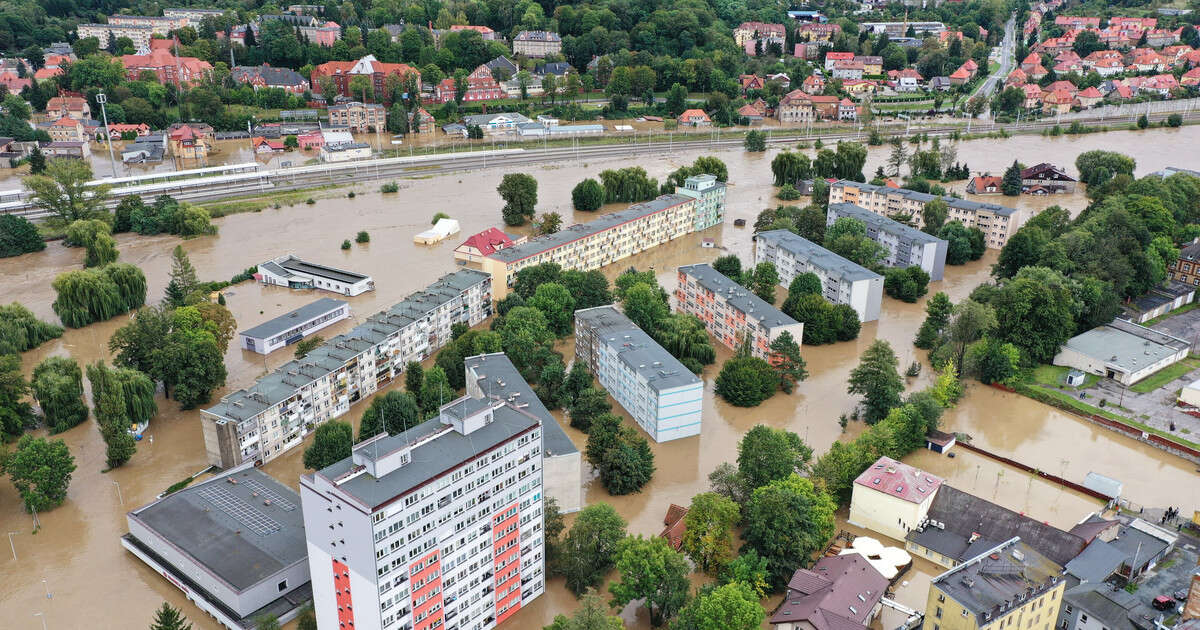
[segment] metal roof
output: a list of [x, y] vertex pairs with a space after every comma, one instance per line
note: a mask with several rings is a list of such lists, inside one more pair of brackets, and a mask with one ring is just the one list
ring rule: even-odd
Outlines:
[[318, 277], [326, 278], [347, 283], [356, 283], [369, 278], [369, 276], [349, 271], [308, 262], [291, 255], [273, 261], [286, 270]]
[[896, 236], [918, 244], [936, 243], [946, 241], [912, 227], [875, 213], [865, 208], [849, 203], [829, 204], [829, 212], [837, 218], [848, 217], [862, 221], [868, 228]]
[[547, 458], [579, 452], [576, 447], [559, 424], [544, 406], [504, 352], [466, 357], [464, 362], [467, 369], [473, 369], [480, 377], [479, 386], [486, 396], [497, 396], [509, 400], [529, 403], [525, 410], [541, 418], [543, 426], [543, 442]]
[[1187, 341], [1129, 322], [1117, 319], [1106, 325], [1100, 326], [1069, 339], [1063, 347], [1110, 365], [1115, 366], [1129, 373], [1134, 373], [1187, 349], [1191, 345]]
[[347, 301], [326, 297], [307, 304], [238, 334], [258, 339], [266, 339], [291, 329], [298, 325], [319, 317], [340, 307], [347, 305]]
[[575, 311], [575, 320], [595, 331], [595, 336], [614, 351], [628, 370], [638, 374], [654, 390], [658, 392], [701, 383], [700, 379], [655, 341], [644, 331], [612, 305], [608, 305]]
[[734, 282], [707, 264], [679, 266], [678, 271], [693, 278], [700, 286], [720, 296], [726, 304], [757, 321], [759, 325], [769, 330], [779, 326], [789, 326], [799, 323], [743, 286]]
[[1015, 537], [978, 555], [935, 578], [932, 584], [976, 616], [978, 626], [1022, 606], [1025, 601], [1035, 598], [1054, 587], [1061, 578], [1061, 567], [1038, 552], [1019, 538]]
[[761, 232], [754, 236], [755, 240], [762, 240], [825, 272], [829, 276], [842, 280], [851, 281], [877, 279], [883, 277], [878, 274], [819, 245], [790, 231], [781, 229]]

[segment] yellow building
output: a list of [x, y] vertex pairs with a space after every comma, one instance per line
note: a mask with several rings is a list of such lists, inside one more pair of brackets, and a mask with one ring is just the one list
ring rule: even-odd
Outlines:
[[943, 483], [942, 479], [885, 456], [880, 458], [857, 478], [854, 483], [849, 518], [851, 524], [871, 530], [900, 541], [904, 540], [909, 531], [919, 526], [925, 518], [937, 492]]
[[703, 230], [723, 221], [725, 185], [710, 174], [688, 177], [683, 187], [678, 187], [675, 194], [663, 195], [651, 201], [632, 205], [624, 210], [604, 215], [586, 224], [573, 225], [558, 232], [495, 251], [479, 260], [481, 269], [492, 275], [492, 299], [497, 300], [505, 299], [518, 271], [528, 266], [552, 262], [566, 269], [589, 271], [620, 260], [692, 232]]
[[[848, 203], [860, 206], [882, 216], [899, 214], [910, 215], [917, 228], [923, 226], [922, 211], [928, 202], [939, 198], [938, 196], [906, 189], [860, 183], [847, 180], [841, 180], [831, 185], [829, 204]], [[947, 222], [957, 220], [967, 227], [976, 227], [984, 233], [986, 247], [998, 249], [1003, 248], [1009, 238], [1022, 224], [1024, 215], [1016, 209], [995, 204], [943, 196], [942, 200], [948, 204]]]
[[1062, 567], [1037, 552], [1017, 536], [932, 579], [930, 587], [922, 630], [1053, 630], [1059, 611], [1066, 582], [1062, 575]]

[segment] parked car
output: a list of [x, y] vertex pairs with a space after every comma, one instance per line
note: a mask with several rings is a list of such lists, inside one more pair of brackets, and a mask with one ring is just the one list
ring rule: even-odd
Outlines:
[[1164, 611], [1173, 609], [1175, 606], [1175, 601], [1172, 597], [1165, 595], [1160, 595], [1155, 598], [1152, 603], [1153, 608]]
[[1189, 594], [1188, 589], [1180, 589], [1174, 592], [1174, 598], [1179, 601], [1183, 602], [1187, 601]]

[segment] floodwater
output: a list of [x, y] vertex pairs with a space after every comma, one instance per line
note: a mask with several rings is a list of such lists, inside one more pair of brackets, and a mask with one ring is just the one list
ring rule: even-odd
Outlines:
[[[0, 483], [0, 536], [12, 531], [16, 561], [0, 550], [0, 608], [15, 628], [38, 626], [33, 613], [42, 612], [50, 628], [77, 627], [84, 614], [95, 629], [144, 627], [163, 599], [183, 608], [198, 630], [216, 627], [167, 582], [120, 548], [118, 537], [125, 532], [124, 511], [149, 502], [166, 487], [206, 467], [197, 411], [180, 412], [172, 401], [160, 401], [161, 410], [129, 465], [102, 475], [104, 447], [91, 421], [62, 435], [78, 463], [66, 504], [39, 517], [43, 528], [36, 534], [10, 483]], [[500, 223], [500, 199], [492, 192], [504, 173], [493, 170], [403, 181], [398, 194], [380, 195], [373, 184], [359, 185], [357, 199], [347, 199], [342, 191], [319, 191], [316, 203], [230, 216], [217, 220], [220, 235], [183, 241], [171, 236], [119, 236], [120, 259], [145, 269], [151, 302], [160, 299], [167, 280], [172, 247], [182, 243], [202, 279], [226, 279], [246, 267], [290, 251], [308, 259], [374, 275], [377, 291], [349, 299], [356, 316], [323, 332], [331, 337], [455, 268], [451, 251], [465, 236]], [[881, 320], [864, 325], [859, 340], [803, 350], [811, 376], [791, 395], [779, 394], [753, 410], [733, 408], [711, 394], [716, 365], [706, 369], [705, 424], [702, 436], [653, 446], [658, 472], [642, 494], [612, 498], [595, 482], [587, 487], [586, 502], [610, 501], [628, 522], [630, 532], [657, 535], [669, 503], [687, 504], [694, 494], [707, 489], [707, 474], [721, 462], [734, 460], [739, 437], [758, 422], [795, 431], [820, 454], [835, 441], [857, 435], [863, 428], [853, 423], [844, 434], [836, 421], [857, 402], [845, 392], [845, 381], [862, 351], [877, 337], [891, 341], [903, 367], [920, 356], [910, 343], [923, 318], [923, 304], [905, 304], [886, 297]], [[976, 384], [968, 384], [966, 398], [943, 418], [944, 429], [969, 433], [978, 445], [1076, 481], [1093, 470], [1122, 480], [1128, 497], [1139, 504], [1200, 509], [1194, 465], [1035, 402]], [[1097, 148], [1130, 147], [1143, 173], [1168, 165], [1200, 169], [1193, 147], [1200, 141], [1200, 127], [1053, 138], [1032, 136], [962, 142], [957, 153], [975, 170], [1001, 171], [1015, 158], [1026, 162], [1049, 161], [1071, 167], [1078, 152]], [[753, 219], [759, 210], [773, 204], [769, 164], [774, 152], [748, 155], [739, 150], [719, 153], [731, 171], [727, 223], [703, 233], [687, 236], [605, 270], [612, 276], [628, 266], [655, 269], [666, 289], [674, 287], [674, 266], [709, 260], [728, 251], [751, 257], [751, 229], [733, 227], [733, 218]], [[958, 448], [955, 460], [921, 451], [908, 460], [964, 489], [1059, 526], [1068, 526], [1099, 507], [1097, 502]], [[41, 317], [53, 320], [51, 280], [58, 272], [81, 267], [82, 252], [52, 242], [44, 252], [0, 261], [2, 300], [20, 300]], [[595, 215], [572, 212], [569, 192], [576, 182], [622, 161], [567, 163], [530, 169], [539, 182], [540, 211], [559, 211], [568, 223], [585, 221]], [[244, 283], [225, 291], [229, 307], [243, 329], [315, 299], [314, 294]], [[110, 358], [105, 343], [126, 316], [67, 333], [23, 356], [26, 375], [47, 355], [69, 355], [84, 363]], [[287, 349], [265, 357], [236, 348], [236, 339], [226, 354], [228, 386], [216, 395], [244, 386], [291, 356]], [[559, 579], [512, 622], [522, 628], [539, 627], [576, 606]], [[994, 251], [980, 261], [948, 269], [945, 280], [930, 286], [960, 300], [987, 278]], [[435, 211], [445, 211], [462, 224], [463, 233], [435, 246], [414, 246], [411, 235], [425, 229]], [[921, 609], [933, 567], [918, 561], [895, 597], [901, 602]], [[300, 447], [268, 465], [266, 471], [294, 487], [302, 468]], [[658, 178], [703, 153], [694, 152], [645, 161], [645, 169]], [[371, 232], [372, 242], [343, 252], [338, 245], [361, 229]], [[1081, 194], [1051, 198], [1078, 213], [1085, 203]], [[870, 151], [868, 174], [886, 159], [887, 146]], [[630, 608], [622, 615], [637, 628], [647, 626], [645, 615]], [[1044, 207], [1045, 199], [1001, 198], [1029, 208]], [[347, 416], [355, 424], [366, 405], [360, 402]], [[928, 368], [909, 387], [922, 388], [930, 377]], [[706, 237], [716, 238], [718, 249], [700, 247]], [[585, 436], [568, 428], [581, 448]]]

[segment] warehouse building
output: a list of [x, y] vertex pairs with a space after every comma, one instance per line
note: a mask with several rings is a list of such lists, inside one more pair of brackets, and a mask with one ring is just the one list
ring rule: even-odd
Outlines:
[[1070, 367], [1088, 373], [1115, 380], [1127, 386], [1133, 384], [1154, 373], [1187, 357], [1190, 347], [1188, 341], [1120, 319], [1116, 319], [1109, 323], [1085, 332], [1068, 340], [1053, 359], [1053, 365]]

